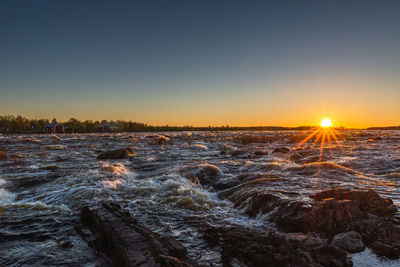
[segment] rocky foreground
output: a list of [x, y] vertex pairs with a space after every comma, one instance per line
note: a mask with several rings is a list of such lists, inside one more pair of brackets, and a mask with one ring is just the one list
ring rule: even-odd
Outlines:
[[[211, 244], [222, 248], [222, 262], [227, 266], [353, 266], [349, 253], [360, 252], [368, 246], [378, 255], [393, 258], [400, 257], [400, 227], [395, 218], [397, 210], [391, 200], [383, 198], [373, 191], [356, 191], [341, 189], [334, 189], [323, 191], [311, 196], [314, 200], [313, 205], [281, 199], [264, 191], [257, 190], [253, 182], [222, 191], [219, 196], [229, 199], [238, 207], [246, 205], [246, 213], [250, 216], [267, 213], [270, 221], [275, 223], [280, 231], [263, 232], [234, 225], [214, 226], [205, 219], [191, 221]], [[117, 204], [105, 203], [96, 208], [84, 207], [81, 212], [81, 232], [90, 246], [109, 257], [115, 266], [196, 266], [195, 262], [189, 258], [184, 247], [172, 238], [153, 233], [145, 227], [139, 225], [129, 213], [122, 210]]]

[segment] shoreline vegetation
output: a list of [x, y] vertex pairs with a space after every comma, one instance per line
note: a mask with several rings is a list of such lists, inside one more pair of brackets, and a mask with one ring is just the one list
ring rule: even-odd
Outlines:
[[[172, 131], [274, 131], [297, 130], [301, 131], [313, 128], [315, 126], [300, 126], [294, 127], [272, 126], [253, 126], [245, 127], [224, 125], [220, 126], [197, 127], [195, 126], [174, 126], [166, 125], [160, 126], [150, 125], [145, 123], [122, 120], [113, 120], [109, 121], [105, 120], [88, 120], [82, 121], [72, 118], [65, 122], [58, 121], [55, 117], [51, 122], [49, 119], [30, 119], [20, 115], [16, 116], [12, 115], [0, 115], [0, 133], [13, 134], [37, 134], [44, 133], [44, 128], [46, 124], [53, 123], [60, 123], [66, 127], [65, 133], [94, 133], [99, 132], [100, 125], [107, 125], [112, 126], [112, 130], [109, 132], [149, 132]], [[365, 130], [400, 130], [400, 126], [390, 126], [386, 127], [373, 127], [365, 128]], [[351, 128], [340, 127], [335, 129], [352, 130]]]

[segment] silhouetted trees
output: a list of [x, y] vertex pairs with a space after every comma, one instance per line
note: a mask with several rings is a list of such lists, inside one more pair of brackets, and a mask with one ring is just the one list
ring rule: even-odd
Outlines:
[[[91, 120], [81, 121], [75, 118], [71, 118], [67, 121], [62, 123], [66, 128], [66, 133], [88, 133], [99, 132], [99, 127], [101, 124], [109, 126], [110, 131], [121, 132], [143, 132], [166, 131], [223, 131], [230, 130], [228, 131], [251, 130], [255, 131], [270, 130], [306, 130], [310, 128], [306, 126], [298, 127], [278, 127], [274, 126], [240, 127], [234, 127], [227, 125], [219, 127], [214, 127], [210, 126], [206, 127], [180, 126], [171, 126], [167, 125], [163, 126], [153, 126], [144, 123], [120, 120], [114, 121], [100, 120], [102, 121], [93, 121]], [[44, 133], [44, 126], [49, 123], [49, 119], [30, 119], [20, 116], [4, 115], [0, 117], [0, 130], [4, 133]], [[51, 123], [59, 123], [55, 117]]]

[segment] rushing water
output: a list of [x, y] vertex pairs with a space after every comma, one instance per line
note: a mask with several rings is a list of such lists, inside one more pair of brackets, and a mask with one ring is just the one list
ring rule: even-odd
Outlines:
[[[216, 189], [198, 183], [193, 175], [205, 166], [214, 168], [220, 174], [221, 182], [244, 181], [262, 177], [270, 178], [267, 185], [263, 184], [266, 190], [285, 198], [311, 201], [310, 194], [333, 187], [356, 189], [372, 189], [391, 199], [400, 208], [400, 131], [346, 131], [338, 141], [325, 142], [322, 156], [320, 143], [312, 145], [312, 140], [298, 147], [299, 141], [294, 139], [298, 132], [199, 132], [159, 133], [169, 137], [173, 141], [162, 145], [154, 143], [147, 133], [49, 135], [0, 135], [0, 149], [4, 150], [9, 157], [0, 160], [0, 265], [78, 265], [95, 266], [100, 264], [99, 257], [79, 236], [76, 229], [80, 208], [85, 205], [96, 205], [102, 201], [115, 201], [134, 215], [141, 224], [156, 232], [173, 236], [186, 247], [191, 257], [202, 266], [220, 266], [220, 248], [209, 246], [191, 221], [205, 219], [214, 225], [237, 224], [262, 230], [274, 228], [262, 215], [250, 218], [228, 201], [218, 198]], [[400, 261], [379, 258], [367, 250], [352, 256], [356, 267], [374, 262], [388, 266], [400, 266]], [[127, 159], [106, 161], [95, 158], [102, 150], [131, 147], [137, 156]], [[269, 142], [243, 144], [240, 137], [246, 135], [269, 137]], [[273, 149], [284, 147], [297, 149], [288, 153], [272, 153]]]

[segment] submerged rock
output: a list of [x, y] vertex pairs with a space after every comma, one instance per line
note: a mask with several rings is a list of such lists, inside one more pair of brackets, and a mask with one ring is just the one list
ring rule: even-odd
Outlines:
[[123, 148], [119, 149], [107, 151], [106, 151], [100, 154], [97, 158], [100, 159], [121, 159], [130, 157], [135, 156], [134, 152], [129, 148]]
[[363, 244], [361, 235], [357, 232], [353, 231], [349, 231], [351, 232], [341, 233], [336, 235], [333, 240], [332, 243], [333, 246], [339, 247], [351, 253], [362, 252], [365, 248], [364, 244]]
[[181, 267], [192, 266], [191, 262], [187, 254], [186, 249], [171, 237], [163, 236], [154, 233], [144, 227], [139, 226], [134, 218], [127, 212], [122, 211], [119, 205], [103, 203], [101, 207], [84, 207], [81, 211], [81, 220], [83, 225], [89, 228], [92, 234], [84, 234], [85, 240], [99, 252], [103, 253], [110, 257], [116, 266], [172, 266]]

